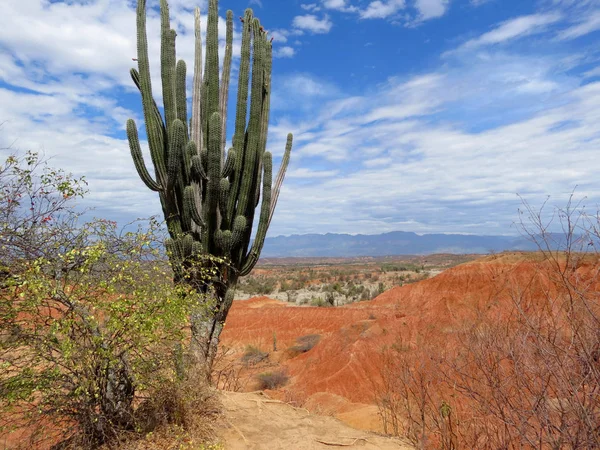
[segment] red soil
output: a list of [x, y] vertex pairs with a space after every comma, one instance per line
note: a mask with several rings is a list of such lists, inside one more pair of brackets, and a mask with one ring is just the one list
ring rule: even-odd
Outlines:
[[[312, 409], [317, 409], [318, 399], [322, 397], [321, 409], [333, 408], [338, 417], [352, 409], [346, 404], [336, 408], [334, 404], [342, 397], [351, 403], [373, 404], [375, 387], [379, 379], [383, 363], [383, 350], [389, 346], [417, 348], [423, 335], [428, 335], [428, 345], [451, 345], [455, 340], [455, 331], [474, 320], [481, 311], [493, 312], [502, 317], [517, 289], [528, 286], [530, 298], [556, 289], [549, 274], [549, 263], [541, 261], [540, 255], [512, 253], [486, 257], [450, 269], [433, 278], [402, 287], [393, 288], [373, 300], [335, 308], [297, 307], [263, 297], [245, 301], [237, 301], [231, 309], [221, 340], [226, 346], [256, 345], [269, 352], [275, 334], [279, 350], [295, 345], [296, 338], [310, 334], [321, 334], [321, 341], [310, 351], [280, 362], [292, 379], [285, 389], [289, 397], [308, 399]], [[598, 262], [595, 258], [573, 275], [588, 278], [599, 269]], [[322, 393], [335, 394], [326, 397]]]

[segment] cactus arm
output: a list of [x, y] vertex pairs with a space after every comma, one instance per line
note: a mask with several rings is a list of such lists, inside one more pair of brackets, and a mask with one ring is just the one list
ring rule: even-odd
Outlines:
[[250, 117], [248, 127], [248, 137], [244, 154], [242, 180], [239, 193], [238, 211], [243, 214], [252, 222], [254, 205], [256, 184], [259, 166], [259, 139], [261, 122], [260, 119], [262, 108], [263, 73], [264, 53], [263, 40], [260, 35], [260, 24], [258, 19], [254, 19], [252, 24], [254, 40], [254, 55], [252, 71], [252, 82], [250, 108]]
[[176, 68], [176, 98], [177, 118], [182, 121], [185, 131], [185, 135], [188, 136], [187, 127], [187, 112], [186, 79], [186, 64], [184, 60], [178, 60]]
[[162, 191], [162, 187], [152, 178], [148, 171], [144, 162], [138, 136], [136, 124], [132, 119], [128, 119], [126, 129], [131, 153], [135, 167], [140, 177], [149, 189], [153, 191]]
[[229, 229], [229, 222], [227, 218], [227, 206], [229, 195], [230, 184], [228, 178], [222, 178], [220, 182], [220, 186], [219, 209], [222, 221], [221, 225], [221, 229]]
[[190, 218], [197, 226], [202, 227], [205, 225], [200, 213], [196, 199], [195, 191], [193, 186], [186, 186], [184, 190], [184, 211], [188, 214]]
[[[260, 138], [259, 136], [260, 159], [262, 162], [262, 156], [266, 151], [268, 132], [268, 125], [270, 113], [271, 74], [272, 66], [272, 43], [266, 41], [266, 35], [265, 38], [265, 51], [264, 78], [263, 97], [261, 119]], [[258, 207], [260, 196], [260, 176], [262, 173], [260, 166], [258, 170], [259, 178], [256, 188], [255, 201], [255, 208]]]
[[259, 220], [259, 224], [255, 238], [250, 251], [244, 260], [243, 264], [240, 271], [240, 276], [245, 276], [250, 272], [258, 260], [261, 252], [268, 229], [271, 200], [272, 168], [272, 157], [269, 152], [265, 152], [263, 159], [263, 198]]
[[[260, 201], [260, 190], [258, 187], [255, 192], [254, 208], [257, 208]], [[259, 166], [259, 170], [257, 184], [259, 187], [262, 179], [262, 165]]]
[[[219, 111], [219, 66], [218, 43], [218, 0], [209, 0], [209, 8], [207, 24], [206, 64], [208, 70], [207, 77], [208, 75], [207, 86], [207, 112], [210, 123], [212, 121], [212, 114]], [[219, 129], [222, 127], [219, 123]], [[212, 140], [209, 135], [208, 139]]]
[[[155, 119], [157, 124], [159, 124], [160, 129], [161, 141], [162, 146], [164, 141], [164, 136], [166, 132], [163, 120], [155, 100], [153, 98], [152, 103], [152, 107]], [[130, 75], [136, 86], [141, 94], [140, 76], [138, 71], [133, 67], [130, 71]]]
[[240, 246], [246, 233], [247, 225], [247, 219], [242, 215], [238, 215], [235, 219], [233, 223], [232, 234], [232, 250]]
[[193, 238], [190, 234], [186, 234], [181, 240], [182, 246], [182, 250], [183, 255], [187, 258], [192, 255], [193, 247], [193, 242], [194, 242]]
[[195, 49], [194, 70], [192, 100], [192, 112], [191, 135], [191, 140], [196, 142], [198, 154], [200, 154], [203, 145], [202, 136], [202, 120], [201, 98], [200, 98], [202, 87], [202, 43], [201, 32], [200, 9], [196, 7], [195, 12]]
[[188, 185], [192, 182], [193, 178], [192, 173], [192, 157], [197, 156], [196, 143], [193, 141], [189, 140], [186, 145], [183, 162], [184, 162], [184, 171], [183, 175], [184, 181], [184, 185]]
[[220, 250], [223, 251], [224, 247], [223, 242], [223, 231], [221, 230], [216, 230], [214, 234], [214, 237], [215, 247]]
[[223, 254], [228, 257], [229, 257], [231, 250], [232, 235], [231, 231], [227, 230], [225, 230], [224, 232], [223, 230], [222, 240]]
[[208, 251], [212, 250], [210, 245], [212, 236], [219, 227], [218, 220], [219, 212], [218, 212], [221, 166], [221, 152], [220, 148], [221, 142], [221, 120], [219, 112], [215, 112], [210, 116], [209, 131], [208, 160], [208, 177], [206, 199], [206, 207], [207, 221], [206, 228], [209, 239], [209, 246]]
[[203, 250], [202, 245], [201, 243], [195, 240], [192, 246], [192, 254], [194, 257], [198, 257], [202, 254]]
[[229, 89], [232, 58], [233, 36], [233, 12], [229, 9], [226, 14], [226, 44], [220, 90], [220, 109], [222, 124], [222, 142], [223, 162], [224, 160], [226, 144], [227, 116]]
[[236, 154], [236, 158], [235, 165], [230, 178], [231, 185], [228, 209], [229, 220], [231, 221], [238, 215], [236, 209], [241, 180], [241, 175], [243, 167], [245, 134], [247, 110], [250, 61], [252, 10], [248, 8], [245, 12], [245, 16], [243, 24], [240, 65], [238, 77], [238, 84], [237, 103], [234, 135], [233, 144]]
[[268, 223], [270, 223], [272, 219], [279, 195], [281, 186], [288, 166], [293, 142], [293, 136], [290, 132], [287, 137], [286, 147], [278, 173], [275, 182], [272, 194]]
[[175, 280], [179, 280], [183, 277], [182, 264], [182, 256], [181, 251], [175, 240], [171, 238], [167, 238], [165, 241], [165, 245], [170, 261], [172, 261], [172, 266], [175, 276]]
[[176, 109], [175, 74], [176, 68], [175, 36], [176, 36], [175, 30], [170, 29], [170, 25], [169, 8], [166, 0], [160, 0], [161, 30], [161, 75], [164, 107], [165, 119], [168, 135], [170, 135], [173, 121], [177, 118]]
[[170, 191], [175, 185], [180, 173], [184, 149], [185, 130], [183, 124], [180, 120], [175, 119], [171, 128], [171, 133], [169, 137], [169, 143], [168, 176], [167, 190]]
[[228, 152], [226, 160], [222, 171], [221, 176], [225, 178], [229, 177], [233, 170], [234, 169], [236, 156], [234, 148], [230, 148]]
[[162, 123], [156, 118], [154, 107], [155, 104], [152, 95], [152, 90], [149, 65], [147, 37], [146, 32], [146, 0], [138, 0], [136, 16], [137, 36], [137, 51], [139, 82], [139, 87], [142, 98], [142, 104], [151, 158], [155, 167], [157, 182], [163, 186], [166, 186], [166, 166], [164, 154], [164, 139]]
[[207, 179], [207, 176], [202, 163], [200, 155], [196, 155], [191, 158], [192, 168], [192, 177], [197, 183], [201, 183]]

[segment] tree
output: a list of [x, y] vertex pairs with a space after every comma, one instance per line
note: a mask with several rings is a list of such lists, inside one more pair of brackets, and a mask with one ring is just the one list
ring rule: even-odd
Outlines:
[[[242, 36], [235, 129], [232, 148], [225, 154], [227, 110], [233, 36], [233, 13], [228, 11], [225, 55], [222, 74], [219, 82], [218, 31], [218, 0], [210, 0], [208, 12], [206, 55], [203, 75], [199, 9], [195, 16], [196, 46], [191, 119], [188, 124], [186, 89], [186, 64], [182, 59], [176, 63], [175, 44], [176, 31], [171, 29], [167, 0], [161, 0], [161, 74], [164, 105], [164, 118], [153, 98], [149, 66], [146, 30], [146, 0], [137, 0], [137, 52], [138, 70], [131, 69], [131, 77], [141, 93], [145, 125], [155, 176], [151, 176], [144, 163], [135, 122], [128, 119], [127, 128], [130, 148], [137, 172], [148, 188], [158, 192], [170, 238], [165, 242], [173, 269], [175, 282], [186, 284], [213, 299], [211, 309], [203, 308], [191, 314], [192, 336], [190, 350], [193, 361], [205, 369], [204, 374], [208, 377], [217, 348], [220, 334], [233, 299], [233, 294], [238, 278], [249, 273], [258, 260], [274, 211], [291, 152], [292, 134], [288, 135], [286, 148], [280, 169], [273, 186], [272, 173], [272, 156], [266, 150], [271, 84], [272, 46], [265, 31], [251, 9], [247, 9], [242, 20]], [[203, 258], [218, 274], [207, 284], [200, 282], [188, 266], [202, 254], [222, 258], [222, 263], [214, 265], [214, 260]], [[255, 239], [251, 241], [254, 217], [262, 197]]]
[[77, 178], [59, 169], [52, 168], [36, 153], [28, 152], [22, 159], [14, 155], [8, 157], [4, 164], [0, 166], [0, 250], [0, 283], [11, 275], [23, 270], [22, 263], [38, 258], [48, 257], [74, 237], [71, 233], [75, 230], [73, 226], [79, 215], [69, 205], [77, 198], [81, 198], [86, 192], [86, 183], [84, 178]]
[[151, 221], [132, 231], [119, 231], [115, 222], [99, 219], [81, 225], [72, 200], [85, 194], [85, 180], [51, 168], [37, 154], [29, 153], [24, 157], [11, 156], [0, 168], [0, 199], [1, 209], [0, 236], [2, 275], [0, 292], [0, 435], [19, 428], [42, 432], [29, 436], [34, 443], [40, 440], [45, 444], [67, 440], [77, 447], [92, 447], [118, 439], [124, 430], [142, 430], [152, 413], [146, 405], [143, 414], [138, 413], [138, 406], [152, 401], [173, 386], [178, 376], [172, 350], [184, 339], [186, 318], [192, 308], [197, 308], [199, 298], [184, 285], [174, 286], [165, 259], [159, 251], [158, 241], [163, 239], [158, 222]]

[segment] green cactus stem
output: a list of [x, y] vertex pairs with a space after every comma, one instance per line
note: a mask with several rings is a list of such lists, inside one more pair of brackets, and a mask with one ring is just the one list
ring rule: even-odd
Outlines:
[[[210, 370], [221, 330], [233, 299], [233, 294], [238, 278], [249, 273], [257, 262], [271, 221], [288, 164], [292, 145], [292, 134], [288, 135], [285, 151], [277, 177], [273, 180], [271, 154], [266, 151], [270, 108], [272, 57], [272, 43], [250, 8], [245, 11], [241, 27], [241, 55], [239, 65], [237, 99], [232, 147], [226, 153], [228, 105], [234, 31], [232, 11], [227, 11], [224, 62], [219, 74], [218, 0], [209, 0], [206, 29], [205, 55], [203, 59], [200, 10], [196, 8], [194, 16], [194, 56], [191, 108], [191, 118], [188, 118], [186, 91], [186, 62], [176, 59], [176, 32], [171, 27], [167, 0], [160, 0], [161, 45], [160, 56], [162, 97], [164, 109], [162, 113], [153, 97], [146, 30], [146, 0], [137, 0], [137, 69], [131, 69], [131, 76], [141, 95], [146, 133], [154, 175], [146, 167], [135, 122], [129, 118], [126, 129], [134, 165], [145, 186], [158, 193], [170, 237], [165, 243], [177, 283], [188, 283], [205, 294], [212, 295], [211, 307], [192, 314], [192, 354]], [[195, 279], [193, 267], [199, 262], [215, 270], [218, 276], [208, 283]], [[257, 233], [251, 244], [251, 237], [254, 226]]]

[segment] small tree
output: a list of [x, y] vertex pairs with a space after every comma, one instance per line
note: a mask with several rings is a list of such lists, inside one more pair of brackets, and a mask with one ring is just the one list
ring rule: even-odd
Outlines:
[[0, 434], [19, 428], [40, 429], [41, 433], [31, 435], [31, 440], [54, 441], [68, 439], [77, 447], [92, 447], [117, 439], [122, 431], [142, 429], [148, 421], [136, 413], [136, 406], [166, 389], [177, 377], [172, 350], [184, 338], [186, 317], [199, 302], [185, 285], [173, 287], [168, 265], [158, 250], [158, 240], [162, 241], [158, 223], [153, 221], [131, 232], [118, 232], [114, 222], [99, 219], [79, 226], [71, 200], [84, 194], [84, 181], [50, 168], [35, 154], [29, 153], [22, 159], [12, 156], [0, 169], [0, 202], [3, 206], [0, 236], [3, 277], [0, 288]]

